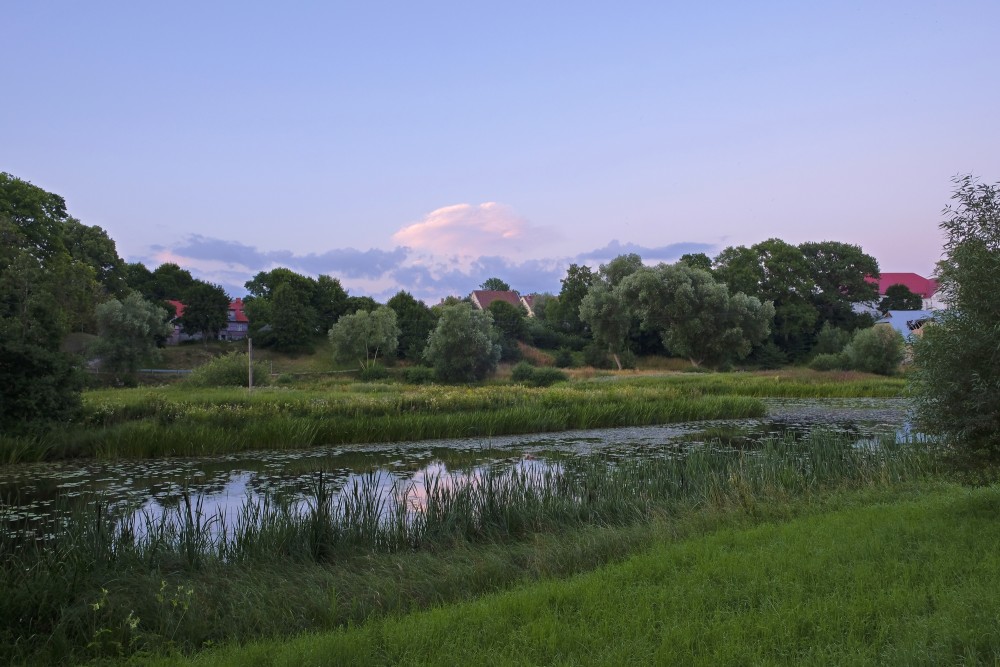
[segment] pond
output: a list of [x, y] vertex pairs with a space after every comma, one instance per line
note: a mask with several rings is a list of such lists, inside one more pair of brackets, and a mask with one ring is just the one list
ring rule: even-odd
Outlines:
[[572, 461], [597, 458], [611, 462], [647, 457], [679, 457], [692, 448], [707, 445], [750, 450], [766, 437], [801, 436], [818, 427], [843, 432], [862, 441], [884, 433], [907, 433], [907, 404], [901, 399], [767, 400], [769, 416], [763, 419], [702, 421], [667, 425], [497, 437], [311, 448], [297, 451], [254, 451], [215, 457], [109, 461], [77, 461], [0, 467], [1, 530], [51, 516], [56, 506], [64, 506], [67, 498], [89, 503], [98, 497], [118, 507], [136, 509], [153, 517], [176, 511], [185, 494], [210, 516], [220, 512], [232, 516], [250, 499], [270, 498], [292, 503], [302, 503], [313, 494], [318, 471], [323, 471], [323, 481], [334, 498], [363, 482], [396, 501], [418, 506], [432, 479], [458, 485], [480, 476], [488, 468], [504, 467], [536, 473]]

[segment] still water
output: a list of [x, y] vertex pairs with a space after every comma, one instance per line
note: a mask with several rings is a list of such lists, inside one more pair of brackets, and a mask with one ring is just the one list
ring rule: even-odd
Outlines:
[[767, 400], [769, 416], [763, 419], [701, 421], [667, 425], [482, 438], [323, 447], [294, 451], [255, 451], [214, 457], [108, 461], [76, 461], [0, 467], [0, 528], [47, 515], [65, 498], [75, 498], [84, 503], [99, 497], [117, 506], [133, 508], [154, 516], [175, 510], [185, 492], [197, 502], [208, 516], [221, 512], [231, 516], [248, 500], [267, 496], [294, 503], [310, 496], [319, 470], [333, 496], [350, 489], [363, 478], [391, 494], [403, 489], [410, 502], [417, 501], [432, 478], [458, 484], [477, 477], [488, 467], [500, 466], [534, 471], [593, 456], [610, 462], [641, 457], [681, 456], [692, 447], [706, 445], [752, 450], [764, 438], [789, 434], [804, 435], [816, 427], [843, 432], [861, 440], [888, 433], [905, 433], [908, 405], [900, 399]]

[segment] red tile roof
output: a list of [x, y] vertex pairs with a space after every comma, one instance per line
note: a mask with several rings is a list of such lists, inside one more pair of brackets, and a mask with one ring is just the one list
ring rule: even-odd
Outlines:
[[[889, 286], [900, 284], [905, 286], [912, 292], [924, 298], [930, 298], [937, 290], [937, 280], [924, 278], [916, 273], [882, 273], [878, 280], [879, 294], [884, 295]], [[866, 279], [870, 282], [875, 282], [875, 279], [869, 277]]]
[[234, 321], [237, 322], [247, 323], [249, 321], [244, 312], [244, 305], [241, 298], [237, 298], [230, 303], [229, 310], [234, 311]]
[[498, 300], [507, 302], [515, 306], [520, 306], [520, 298], [517, 292], [513, 291], [483, 290], [477, 290], [472, 293], [475, 301], [477, 301], [482, 309], [487, 309], [491, 303]]
[[171, 304], [174, 308], [176, 317], [182, 317], [185, 309], [185, 304], [179, 301], [175, 300], [167, 300], [167, 303]]

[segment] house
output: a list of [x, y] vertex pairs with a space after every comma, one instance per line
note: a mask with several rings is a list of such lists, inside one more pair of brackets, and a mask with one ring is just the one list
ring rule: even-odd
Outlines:
[[470, 299], [474, 306], [481, 310], [486, 310], [495, 301], [504, 301], [516, 307], [521, 307], [521, 298], [516, 291], [486, 290], [476, 290], [471, 293]]
[[[235, 341], [247, 338], [249, 321], [244, 312], [244, 305], [241, 298], [237, 298], [229, 303], [226, 327], [219, 332], [218, 336], [219, 340]], [[191, 335], [184, 333], [178, 320], [183, 316], [186, 304], [177, 300], [166, 300], [174, 308], [174, 316], [170, 320], [173, 330], [166, 340], [166, 345], [175, 345], [184, 342], [201, 339], [201, 333]]]
[[528, 317], [535, 317], [534, 307], [536, 294], [531, 294], [529, 295], [521, 296], [520, 301], [521, 305], [525, 308]]
[[225, 328], [219, 332], [219, 336], [220, 340], [228, 340], [233, 341], [246, 339], [248, 332], [249, 321], [244, 312], [244, 305], [240, 297], [230, 302], [228, 312], [227, 324]]
[[888, 288], [894, 285], [903, 285], [915, 294], [919, 295], [923, 301], [922, 307], [924, 311], [944, 307], [935, 296], [939, 285], [936, 280], [924, 278], [916, 273], [902, 272], [895, 273], [882, 273], [877, 280], [871, 277], [865, 278], [870, 282], [878, 282], [879, 296], [884, 296]]
[[899, 311], [893, 310], [876, 322], [876, 326], [881, 325], [885, 325], [890, 326], [900, 332], [904, 339], [908, 341], [913, 337], [918, 337], [922, 335], [924, 326], [929, 322], [933, 320], [934, 315], [933, 311], [929, 310]]

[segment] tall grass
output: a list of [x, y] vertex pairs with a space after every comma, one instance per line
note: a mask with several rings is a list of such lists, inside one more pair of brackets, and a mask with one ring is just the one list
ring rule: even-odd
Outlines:
[[[275, 619], [256, 627], [248, 618], [261, 619], [261, 610], [241, 607], [238, 593], [219, 581], [234, 576], [244, 581], [250, 572], [301, 571], [338, 567], [365, 572], [373, 554], [404, 554], [402, 561], [454, 544], [513, 544], [524, 538], [593, 526], [630, 526], [708, 506], [737, 507], [752, 511], [761, 504], [836, 488], [884, 487], [926, 473], [935, 461], [928, 451], [888, 439], [872, 447], [860, 447], [839, 435], [818, 433], [804, 441], [776, 438], [754, 453], [701, 446], [680, 457], [612, 464], [602, 461], [565, 462], [550, 468], [490, 468], [468, 482], [454, 477], [439, 477], [420, 489], [398, 486], [387, 491], [373, 475], [336, 494], [321, 473], [305, 506], [270, 498], [246, 502], [237, 516], [205, 515], [197, 499], [185, 494], [177, 508], [165, 515], [121, 514], [99, 503], [95, 509], [78, 511], [34, 540], [0, 536], [0, 654], [55, 661], [179, 648], [189, 652], [211, 642], [326, 627], [357, 618], [357, 610], [329, 600], [325, 612], [310, 606], [309, 618]], [[266, 581], [249, 587], [258, 604], [283, 606], [287, 583], [268, 590]], [[229, 592], [223, 597], [212, 591], [220, 585]], [[423, 576], [436, 577], [431, 567]]]

